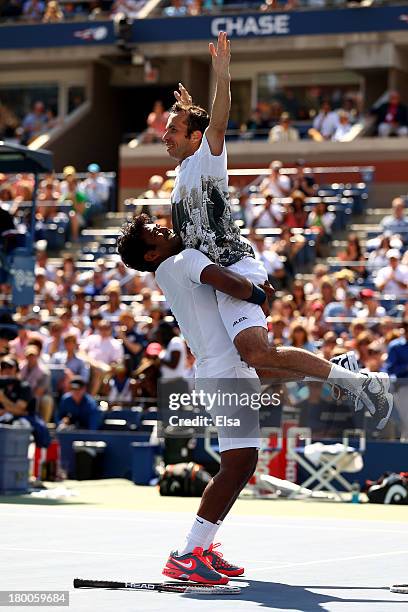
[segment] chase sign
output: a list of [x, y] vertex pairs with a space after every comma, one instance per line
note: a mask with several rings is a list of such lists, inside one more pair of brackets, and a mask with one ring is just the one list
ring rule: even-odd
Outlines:
[[211, 34], [214, 38], [218, 36], [219, 31], [225, 31], [230, 36], [244, 37], [251, 36], [259, 36], [286, 35], [290, 34], [290, 21], [291, 15], [287, 14], [272, 15], [270, 14], [255, 16], [231, 16], [214, 18], [211, 23]]

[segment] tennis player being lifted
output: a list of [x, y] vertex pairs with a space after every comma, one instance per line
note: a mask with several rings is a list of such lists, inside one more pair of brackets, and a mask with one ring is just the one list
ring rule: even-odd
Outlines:
[[[204, 109], [193, 105], [187, 91], [181, 85], [163, 139], [170, 156], [179, 161], [172, 203], [174, 233], [149, 223], [147, 218], [137, 217], [123, 232], [117, 246], [124, 262], [130, 267], [154, 271], [185, 337], [200, 365], [198, 378], [256, 378], [255, 368], [259, 370], [272, 370], [318, 378], [347, 389], [356, 397], [356, 408], [368, 408], [380, 429], [387, 423], [392, 407], [392, 396], [388, 392], [389, 382], [375, 375], [368, 377], [352, 372], [303, 350], [290, 347], [272, 347], [268, 344], [266, 319], [260, 307], [266, 297], [260, 286], [265, 282], [267, 275], [261, 263], [255, 260], [251, 245], [242, 239], [239, 230], [233, 223], [228, 200], [227, 163], [224, 139], [230, 107], [230, 46], [225, 33], [220, 32], [217, 47], [210, 43], [210, 51], [217, 82], [216, 91], [210, 119]], [[183, 548], [171, 553], [163, 572], [166, 576], [215, 584], [226, 583], [225, 577], [243, 574], [243, 568], [231, 565], [214, 550], [212, 543], [219, 526], [255, 469], [259, 444], [259, 432], [241, 439], [219, 429], [221, 457], [220, 470], [205, 491], [197, 514]], [[232, 277], [238, 285], [244, 281], [244, 292], [228, 291]], [[207, 292], [206, 297], [194, 295], [193, 289], [204, 287]], [[217, 308], [216, 319], [208, 321], [204, 313], [213, 312]], [[222, 322], [227, 335], [222, 336], [217, 320]], [[217, 338], [223, 341], [217, 348]]]
[[[255, 290], [268, 278], [263, 264], [255, 259], [252, 247], [241, 235], [232, 218], [228, 194], [227, 158], [225, 138], [231, 104], [230, 83], [230, 43], [225, 32], [219, 32], [217, 47], [212, 43], [208, 44], [216, 80], [216, 89], [210, 117], [205, 110], [193, 104], [191, 96], [181, 84], [175, 94], [177, 101], [172, 108], [162, 140], [170, 156], [178, 161], [174, 189], [171, 195], [173, 230], [181, 239], [185, 248], [198, 249], [213, 262], [245, 277], [254, 283]], [[344, 368], [339, 371], [333, 364], [306, 351], [287, 347], [269, 347], [266, 322], [259, 319], [260, 309], [252, 305], [245, 305], [225, 293], [217, 291], [218, 308], [226, 330], [242, 358], [247, 364], [259, 370], [273, 368], [285, 371], [298, 371], [322, 380], [338, 380], [338, 385], [343, 386], [340, 379], [345, 376]], [[355, 378], [349, 374], [347, 383], [359, 398], [357, 405], [363, 400], [372, 415], [376, 412], [380, 424], [385, 425], [383, 419], [388, 418], [392, 408], [392, 397], [389, 393], [389, 378], [374, 373], [367, 378], [362, 376]]]

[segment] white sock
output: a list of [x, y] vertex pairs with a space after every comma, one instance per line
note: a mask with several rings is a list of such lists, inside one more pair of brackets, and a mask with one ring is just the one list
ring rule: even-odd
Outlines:
[[333, 364], [328, 377], [327, 381], [337, 385], [350, 391], [355, 394], [360, 390], [363, 383], [367, 380], [366, 376], [360, 373], [356, 373], [346, 369], [336, 364]]
[[210, 534], [209, 535], [205, 542], [203, 547], [205, 551], [206, 551], [213, 542], [216, 534], [218, 530], [222, 524], [222, 521], [218, 520], [216, 524], [216, 530]]
[[201, 547], [205, 550], [211, 544], [220, 525], [217, 523], [212, 523], [199, 516], [196, 516], [190, 531], [187, 536], [182, 550], [178, 551], [179, 556], [192, 552], [195, 547]]

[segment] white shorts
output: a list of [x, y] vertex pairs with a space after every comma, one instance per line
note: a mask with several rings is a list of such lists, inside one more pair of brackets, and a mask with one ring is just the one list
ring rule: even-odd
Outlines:
[[218, 400], [207, 404], [207, 413], [212, 419], [217, 430], [220, 452], [242, 448], [260, 448], [259, 410], [251, 407], [251, 397], [254, 398], [261, 393], [261, 384], [255, 370], [244, 364], [231, 367], [223, 372], [216, 378], [196, 378], [195, 385], [197, 392], [201, 390]]
[[[226, 330], [233, 342], [238, 333], [248, 328], [255, 327], [262, 327], [267, 329], [266, 318], [260, 306], [234, 298], [216, 290], [216, 296], [218, 304], [218, 308]], [[264, 283], [267, 278], [267, 274], [262, 262], [256, 260], [250, 257], [246, 257], [238, 262], [226, 268], [243, 276], [252, 282], [256, 285]]]

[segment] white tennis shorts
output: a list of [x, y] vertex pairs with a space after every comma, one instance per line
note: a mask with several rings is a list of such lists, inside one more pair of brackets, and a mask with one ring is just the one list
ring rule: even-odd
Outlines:
[[201, 378], [198, 371], [195, 386], [198, 391], [203, 390], [209, 399], [206, 403], [207, 413], [212, 419], [218, 434], [220, 452], [242, 448], [260, 448], [259, 408], [255, 409], [250, 404], [255, 403], [261, 392], [261, 384], [255, 370], [244, 364], [233, 366], [223, 372], [216, 378]]
[[[233, 342], [236, 335], [247, 328], [256, 327], [260, 327], [267, 328], [266, 318], [260, 306], [245, 301], [239, 300], [218, 291], [216, 291], [216, 295], [219, 311], [225, 327], [230, 338]], [[246, 257], [238, 262], [226, 268], [245, 277], [256, 285], [264, 283], [267, 278], [267, 274], [262, 262], [256, 260], [250, 257]]]

